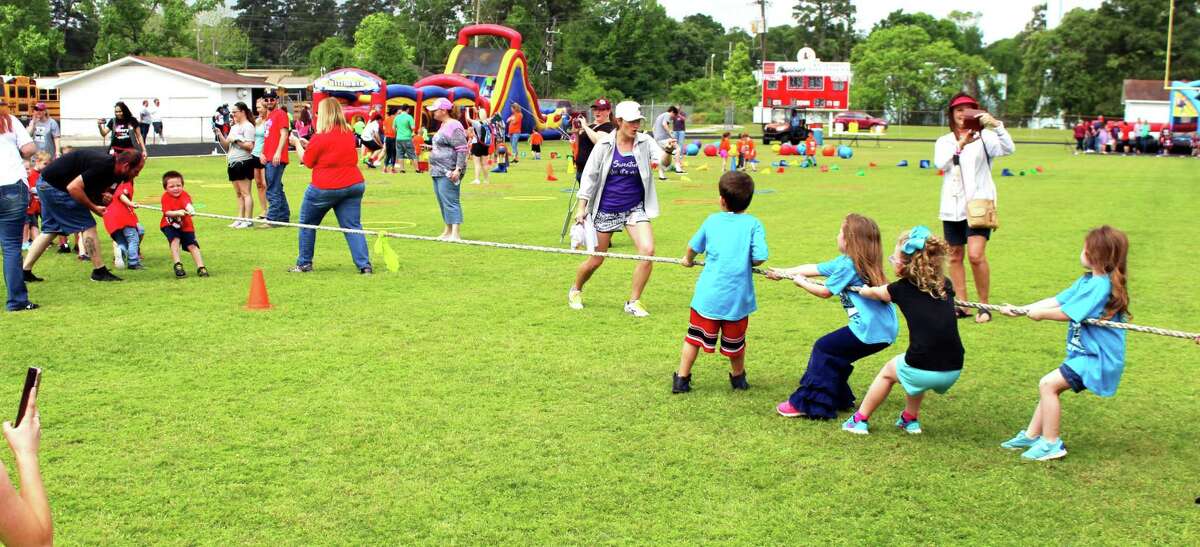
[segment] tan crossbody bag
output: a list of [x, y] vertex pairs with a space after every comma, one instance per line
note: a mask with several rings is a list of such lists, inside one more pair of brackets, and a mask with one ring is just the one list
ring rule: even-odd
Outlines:
[[[998, 230], [999, 226], [995, 200], [991, 199], [970, 199], [967, 203], [967, 220], [969, 228], [982, 229]], [[983, 149], [987, 162], [990, 171], [991, 165], [990, 155], [986, 149], [986, 145], [980, 136]], [[963, 182], [965, 192], [965, 185], [961, 164], [958, 164], [959, 170], [960, 182]]]

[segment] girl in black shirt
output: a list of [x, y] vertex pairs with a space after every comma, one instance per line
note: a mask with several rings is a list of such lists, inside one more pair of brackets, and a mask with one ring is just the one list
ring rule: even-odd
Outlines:
[[112, 135], [110, 142], [109, 153], [113, 154], [122, 150], [136, 150], [146, 156], [146, 149], [139, 130], [139, 124], [128, 107], [124, 102], [117, 102], [114, 106], [114, 118], [106, 120], [102, 118], [96, 122], [102, 137]]
[[964, 350], [958, 333], [953, 286], [943, 273], [948, 249], [946, 242], [931, 234], [926, 226], [918, 226], [900, 236], [897, 246], [889, 258], [899, 279], [889, 285], [863, 288], [858, 293], [863, 297], [896, 304], [905, 317], [909, 333], [909, 346], [906, 352], [888, 362], [874, 380], [858, 411], [843, 424], [843, 430], [858, 434], [868, 434], [868, 417], [886, 398], [895, 384], [901, 384], [906, 394], [905, 409], [894, 425], [910, 434], [922, 433], [918, 415], [924, 394], [930, 389], [943, 394], [957, 381], [962, 369]]

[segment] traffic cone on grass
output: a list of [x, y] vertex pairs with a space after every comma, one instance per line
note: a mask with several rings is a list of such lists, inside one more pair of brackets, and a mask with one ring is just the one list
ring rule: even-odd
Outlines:
[[268, 309], [272, 308], [267, 291], [263, 272], [261, 268], [256, 268], [253, 273], [250, 291], [246, 306], [247, 309]]
[[552, 163], [546, 163], [546, 180], [550, 182], [558, 181], [557, 177], [553, 173]]

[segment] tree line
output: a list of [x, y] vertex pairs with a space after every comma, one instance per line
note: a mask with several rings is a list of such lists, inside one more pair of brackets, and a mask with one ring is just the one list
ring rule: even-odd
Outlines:
[[[856, 11], [851, 0], [794, 0], [791, 20], [754, 35], [741, 28], [726, 28], [706, 14], [694, 14], [676, 21], [654, 0], [480, 0], [476, 2], [449, 0], [0, 0], [0, 31], [9, 41], [0, 52], [0, 64], [8, 74], [44, 74], [96, 66], [127, 54], [185, 56], [227, 68], [284, 67], [311, 74], [341, 66], [359, 66], [396, 82], [410, 82], [422, 75], [441, 71], [459, 28], [476, 21], [504, 24], [521, 31], [534, 85], [542, 96], [583, 100], [599, 95], [684, 102], [715, 113], [730, 105], [744, 111], [759, 100], [752, 73], [762, 60], [791, 60], [802, 46], [812, 47], [822, 60], [854, 62], [853, 107], [897, 113], [939, 109], [949, 95], [963, 88], [979, 94], [1002, 112], [1026, 115], [1052, 115], [1056, 113], [1120, 114], [1121, 79], [1161, 79], [1166, 56], [1167, 11], [1163, 0], [1106, 0], [1096, 9], [1072, 9], [1053, 30], [1046, 26], [1046, 5], [1036, 6], [1022, 32], [984, 45], [982, 28], [988, 24], [975, 13], [956, 11], [944, 18], [895, 10], [866, 33], [855, 31]], [[1200, 78], [1200, 0], [1176, 0], [1171, 66], [1176, 79]], [[485, 38], [482, 47], [503, 47]], [[753, 9], [750, 1], [735, 9]]]

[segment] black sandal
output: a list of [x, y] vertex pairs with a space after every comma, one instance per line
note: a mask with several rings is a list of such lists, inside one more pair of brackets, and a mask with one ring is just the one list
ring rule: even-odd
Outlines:
[[955, 307], [955, 315], [957, 319], [962, 319], [972, 317], [972, 315], [961, 308]]
[[[987, 310], [980, 310], [977, 315], [976, 320], [976, 324], [982, 324], [989, 323], [992, 319], [992, 314]], [[985, 321], [979, 321], [979, 318], [984, 317], [986, 314], [987, 320]]]

